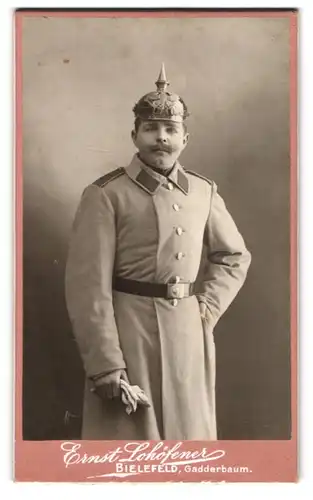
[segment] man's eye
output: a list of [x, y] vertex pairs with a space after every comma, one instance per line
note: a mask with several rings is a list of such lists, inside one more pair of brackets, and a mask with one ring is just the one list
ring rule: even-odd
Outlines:
[[171, 134], [176, 133], [176, 129], [172, 127], [169, 127], [166, 129], [169, 134]]

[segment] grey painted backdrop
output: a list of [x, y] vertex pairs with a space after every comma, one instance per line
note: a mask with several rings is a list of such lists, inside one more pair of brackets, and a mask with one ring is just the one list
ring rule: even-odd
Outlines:
[[289, 437], [290, 425], [289, 297], [289, 19], [228, 18], [102, 19], [37, 17], [23, 19], [23, 156], [24, 180], [24, 383], [23, 398], [25, 439], [58, 439], [79, 437], [83, 372], [65, 308], [63, 284], [68, 239], [74, 213], [82, 191], [86, 185], [108, 171], [129, 162], [135, 150], [129, 137], [133, 122], [132, 106], [139, 97], [154, 88], [161, 62], [165, 63], [172, 90], [182, 95], [192, 114], [189, 120], [190, 142], [181, 159], [186, 167], [215, 180], [252, 253], [252, 263], [247, 281], [235, 302], [220, 321], [215, 331], [217, 351], [217, 404], [219, 435], [220, 439], [280, 439]]

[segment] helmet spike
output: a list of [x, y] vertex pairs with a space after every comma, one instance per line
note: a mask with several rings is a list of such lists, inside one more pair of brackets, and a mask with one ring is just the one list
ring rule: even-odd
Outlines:
[[166, 78], [165, 67], [163, 62], [161, 68], [158, 78], [156, 82], [157, 90], [148, 93], [141, 97], [138, 102], [134, 105], [133, 110], [135, 117], [144, 120], [162, 120], [171, 121], [179, 123], [182, 123], [189, 115], [186, 105], [180, 96], [174, 93], [167, 91], [165, 91], [169, 83]]
[[161, 91], [165, 91], [169, 83], [166, 78], [165, 67], [163, 61], [162, 64], [158, 79], [155, 83], [159, 92]]

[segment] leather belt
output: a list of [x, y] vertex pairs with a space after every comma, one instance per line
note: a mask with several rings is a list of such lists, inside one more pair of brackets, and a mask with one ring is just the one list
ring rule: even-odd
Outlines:
[[194, 283], [187, 282], [171, 283], [163, 284], [165, 283], [154, 283], [132, 280], [119, 277], [115, 277], [113, 283], [113, 289], [122, 292], [141, 296], [152, 297], [159, 297], [167, 299], [177, 298], [176, 299], [186, 298], [194, 294]]

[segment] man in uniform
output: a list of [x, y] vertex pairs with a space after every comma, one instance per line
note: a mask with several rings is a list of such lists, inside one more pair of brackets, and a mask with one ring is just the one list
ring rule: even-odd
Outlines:
[[[135, 123], [132, 138], [138, 151], [129, 165], [104, 175], [85, 189], [75, 218], [66, 271], [66, 296], [68, 309], [87, 377], [83, 415], [83, 439], [213, 440], [217, 439], [215, 407], [215, 347], [213, 333], [214, 326], [235, 297], [245, 280], [251, 257], [237, 228], [213, 182], [194, 172], [184, 169], [177, 159], [189, 140], [185, 120], [188, 114], [185, 102], [177, 95], [169, 92], [163, 65], [156, 84], [157, 90], [142, 97], [134, 107]], [[121, 400], [120, 387], [121, 379], [142, 388], [150, 402], [150, 407], [140, 406], [129, 416]], [[199, 269], [203, 248], [205, 248], [206, 267], [202, 277], [201, 291], [196, 294], [194, 285]]]

